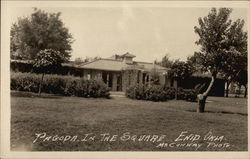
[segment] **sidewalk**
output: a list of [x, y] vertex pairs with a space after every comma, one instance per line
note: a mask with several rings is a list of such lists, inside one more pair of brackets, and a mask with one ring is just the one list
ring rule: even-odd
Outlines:
[[125, 92], [124, 92], [110, 91], [110, 97], [125, 97]]

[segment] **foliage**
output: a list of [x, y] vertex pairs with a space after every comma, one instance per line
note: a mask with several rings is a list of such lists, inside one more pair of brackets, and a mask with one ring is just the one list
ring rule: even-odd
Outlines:
[[196, 61], [200, 63], [204, 70], [209, 71], [215, 76], [216, 76], [218, 72], [225, 72], [225, 69], [232, 70], [227, 68], [232, 66], [230, 64], [234, 58], [232, 55], [234, 55], [235, 51], [242, 53], [246, 52], [247, 42], [247, 33], [242, 30], [244, 24], [244, 20], [239, 19], [232, 23], [232, 20], [229, 19], [230, 14], [232, 11], [232, 9], [226, 8], [220, 8], [218, 12], [215, 8], [212, 8], [210, 13], [205, 18], [199, 18], [199, 26], [194, 26], [195, 33], [197, 33], [200, 37], [196, 44], [201, 46], [200, 52], [195, 52], [195, 57], [199, 59]]
[[79, 57], [74, 59], [76, 60], [73, 61], [73, 63], [77, 65], [90, 62], [100, 59], [102, 58], [98, 56], [94, 56], [96, 57], [87, 57], [84, 59]]
[[75, 64], [77, 65], [85, 63], [85, 62], [82, 58], [78, 57], [79, 58], [75, 58], [74, 63]]
[[239, 71], [238, 75], [235, 80], [237, 82], [238, 86], [242, 86], [242, 85], [246, 87], [247, 87], [248, 80], [248, 76], [247, 78], [248, 74], [247, 70], [245, 70], [241, 69], [243, 70]]
[[229, 85], [233, 82], [237, 83], [239, 85], [237, 86], [242, 86], [242, 85], [246, 87], [247, 85], [247, 51], [241, 52], [237, 51], [235, 48], [231, 48], [231, 49], [232, 50], [228, 51], [227, 64], [228, 64], [226, 68], [225, 66], [223, 69], [222, 75], [226, 81], [227, 83], [226, 92], [226, 96], [228, 96], [229, 89]]
[[203, 68], [201, 64], [201, 62], [199, 56], [200, 54], [196, 52], [191, 56], [188, 56], [187, 59], [187, 63], [192, 65], [194, 70], [194, 72], [205, 72], [205, 70], [203, 70]]
[[50, 49], [44, 49], [46, 50], [41, 50], [37, 55], [34, 61], [34, 67], [38, 67], [36, 68], [41, 69], [41, 72], [46, 73], [50, 71], [52, 69], [54, 69], [61, 66], [62, 61], [63, 63], [63, 58], [60, 53], [60, 52]]
[[[175, 98], [176, 91], [174, 88], [166, 87], [165, 86], [152, 84], [153, 85], [137, 84], [135, 85], [133, 85], [127, 88], [126, 92], [126, 96], [133, 99], [143, 100], [158, 101], [164, 101], [171, 100]], [[196, 99], [197, 94], [196, 90], [189, 89], [185, 89], [179, 88], [177, 92], [177, 99], [191, 101], [195, 101]]]
[[170, 71], [168, 72], [168, 76], [172, 78], [180, 79], [184, 79], [191, 76], [194, 73], [195, 69], [191, 63], [177, 60], [172, 64]]
[[174, 62], [174, 61], [170, 59], [170, 55], [168, 54], [167, 54], [162, 58], [161, 62], [157, 63], [160, 65], [167, 68], [171, 68]]
[[230, 63], [230, 59], [236, 59], [230, 56], [238, 52], [242, 53], [247, 52], [247, 33], [242, 31], [244, 24], [244, 20], [239, 19], [234, 22], [230, 19], [230, 15], [233, 9], [227, 8], [220, 8], [217, 12], [217, 8], [212, 8], [208, 15], [202, 18], [198, 18], [199, 26], [194, 26], [194, 31], [198, 34], [199, 39], [195, 44], [202, 46], [199, 52], [195, 53], [196, 58], [199, 58], [200, 65], [201, 65], [203, 70], [208, 71], [212, 74], [211, 82], [206, 91], [198, 95], [199, 102], [199, 106], [196, 112], [204, 112], [206, 100], [207, 96], [211, 89], [218, 73], [227, 73], [232, 74], [229, 72], [227, 72], [227, 67], [231, 65]]
[[[58, 94], [70, 96], [91, 97], [104, 97], [108, 98], [109, 96], [109, 90], [107, 86], [101, 81], [97, 80], [84, 80], [78, 77], [69, 76], [51, 75], [45, 75], [44, 78], [41, 88], [41, 92], [54, 94]], [[40, 76], [38, 74], [28, 73], [16, 73], [12, 72], [11, 75], [11, 90], [26, 91], [33, 92], [37, 93], [39, 90]]]
[[50, 49], [44, 49], [46, 50], [41, 50], [37, 55], [34, 62], [34, 67], [38, 68], [39, 71], [43, 73], [40, 82], [39, 91], [39, 95], [41, 92], [41, 88], [44, 76], [44, 74], [49, 72], [50, 70], [59, 68], [60, 67], [62, 62], [63, 62], [63, 58], [60, 54], [60, 52]]
[[85, 63], [94, 61], [102, 58], [98, 56], [94, 56], [96, 57], [87, 57], [83, 60]]
[[79, 79], [75, 79], [66, 83], [65, 92], [66, 95], [71, 95], [82, 97], [96, 97], [94, 98], [100, 97], [104, 97], [108, 98], [110, 94], [109, 95], [109, 90], [107, 86], [100, 80], [87, 80]]
[[38, 92], [40, 80], [40, 77], [34, 74], [28, 73], [11, 73], [11, 90], [25, 91], [34, 92]]
[[62, 57], [64, 61], [68, 61], [70, 57], [71, 48], [72, 40], [72, 36], [64, 25], [60, 17], [61, 13], [48, 13], [39, 9], [35, 8], [33, 12], [30, 17], [19, 18], [17, 22], [12, 25], [11, 30], [11, 45], [10, 43], [11, 57], [13, 59], [34, 60], [37, 54], [41, 50], [47, 49], [49, 48], [60, 52]]

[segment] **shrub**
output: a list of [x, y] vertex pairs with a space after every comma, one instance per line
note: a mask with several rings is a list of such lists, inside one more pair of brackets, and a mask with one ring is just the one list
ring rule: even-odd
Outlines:
[[11, 73], [11, 88], [12, 90], [25, 91], [34, 92], [38, 92], [39, 86], [40, 77], [36, 75], [29, 73]]
[[185, 100], [190, 101], [196, 101], [197, 95], [197, 93], [195, 89], [185, 89], [179, 88], [177, 94], [177, 99]]
[[166, 94], [166, 97], [169, 99], [175, 99], [176, 90], [174, 88], [170, 87], [164, 87], [164, 90]]
[[[104, 97], [108, 98], [110, 94], [109, 93], [109, 88], [100, 80], [86, 80], [82, 79], [79, 77], [68, 76], [54, 75], [46, 74], [43, 80], [41, 92], [54, 94], [58, 94], [70, 96], [91, 97]], [[11, 75], [11, 89], [13, 90], [26, 91], [38, 93], [39, 85], [41, 79], [40, 74], [26, 73], [16, 73], [12, 72]]]
[[64, 91], [64, 95], [73, 96], [80, 96], [80, 95], [77, 91], [76, 93], [77, 89], [78, 91], [79, 79], [70, 79], [72, 80], [68, 80], [65, 85]]
[[[159, 85], [153, 85], [155, 84], [149, 85], [137, 84], [129, 87], [128, 88], [126, 91], [126, 96], [133, 99], [143, 100], [158, 101], [165, 101], [173, 99], [175, 99], [176, 91], [174, 88], [167, 87]], [[196, 98], [197, 94], [195, 90], [189, 89], [185, 89], [179, 88], [177, 92], [177, 99], [191, 101], [196, 101]]]

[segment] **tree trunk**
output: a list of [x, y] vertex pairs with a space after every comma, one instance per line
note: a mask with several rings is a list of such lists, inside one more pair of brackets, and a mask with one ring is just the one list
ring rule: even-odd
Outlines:
[[246, 98], [247, 94], [247, 85], [244, 85], [245, 89], [244, 98]]
[[199, 113], [203, 113], [205, 110], [205, 105], [208, 94], [210, 91], [214, 83], [214, 82], [216, 75], [213, 75], [210, 83], [207, 89], [204, 93], [200, 94], [197, 95], [198, 103], [197, 112]]
[[43, 81], [44, 76], [44, 72], [42, 75], [42, 76], [39, 86], [39, 93], [38, 91], [39, 95], [41, 95], [41, 89]]
[[175, 100], [179, 99], [178, 98], [178, 81], [176, 81], [176, 86], [175, 90], [176, 88], [175, 95]]
[[224, 97], [228, 97], [229, 91], [229, 86], [231, 82], [227, 81], [226, 84], [226, 96]]
[[199, 113], [203, 113], [205, 110], [205, 105], [207, 97], [208, 96], [204, 96], [199, 100], [198, 98], [198, 103], [199, 105], [197, 109], [198, 114]]
[[239, 87], [239, 98], [241, 94], [241, 84]]

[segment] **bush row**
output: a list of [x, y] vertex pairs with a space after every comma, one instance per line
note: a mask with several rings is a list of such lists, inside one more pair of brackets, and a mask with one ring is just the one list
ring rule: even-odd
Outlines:
[[[84, 70], [80, 68], [77, 68], [69, 65], [71, 64], [63, 63], [62, 66], [52, 69], [50, 69], [50, 74], [67, 75], [79, 76], [81, 77], [83, 76], [83, 72]], [[10, 66], [11, 71], [15, 72], [30, 73], [28, 72], [37, 73], [42, 73], [42, 72], [39, 68], [33, 67], [33, 65], [32, 63], [17, 61], [11, 61]]]
[[[46, 74], [44, 76], [41, 88], [41, 92], [54, 94], [58, 94], [70, 96], [89, 97], [104, 97], [108, 98], [110, 94], [109, 93], [109, 88], [100, 80], [86, 80], [82, 79], [79, 77], [68, 76], [56, 75], [50, 75]], [[26, 91], [33, 92], [37, 93], [39, 90], [39, 86], [41, 79], [42, 74], [26, 73], [16, 73], [12, 72], [11, 75], [11, 89], [13, 90]]]
[[[173, 88], [163, 86], [159, 85], [153, 85], [137, 84], [127, 88], [126, 92], [126, 96], [133, 99], [143, 100], [158, 101], [165, 101], [169, 100], [174, 99], [176, 94], [176, 90]], [[179, 88], [177, 92], [177, 99], [191, 101], [196, 101], [197, 93], [195, 90], [191, 89], [185, 89]]]

